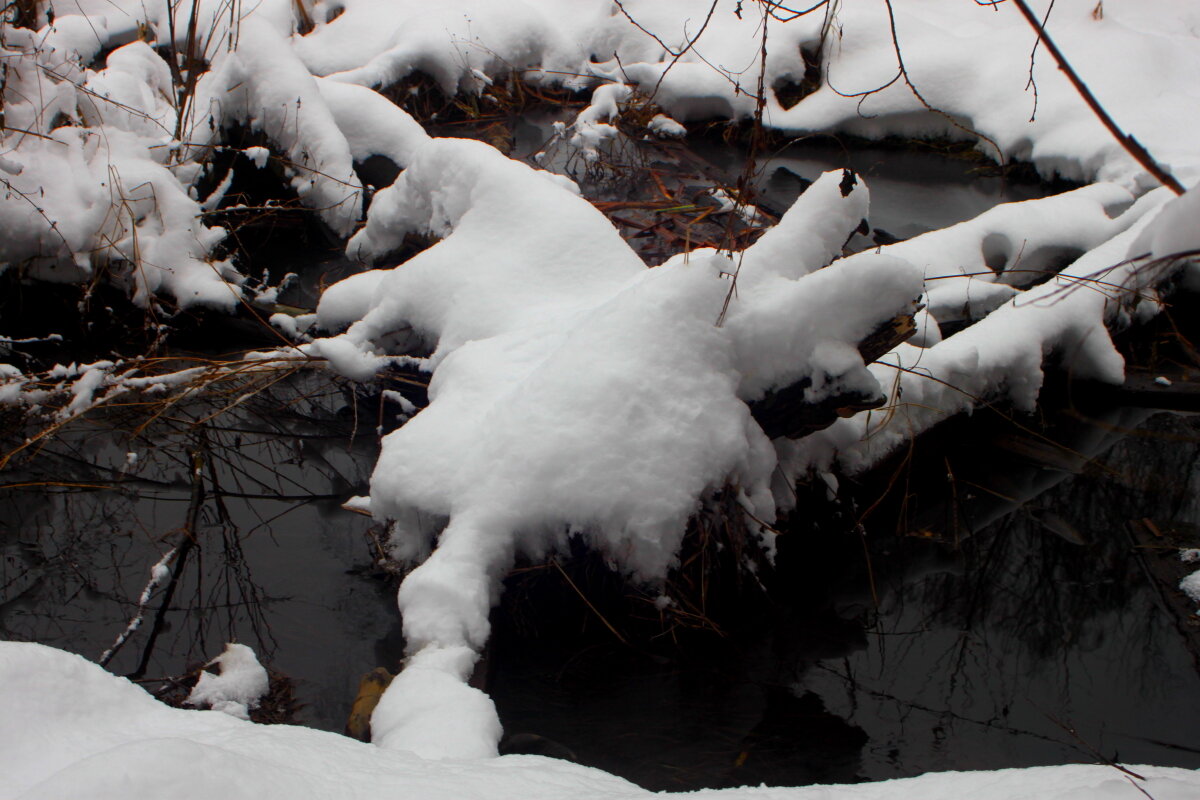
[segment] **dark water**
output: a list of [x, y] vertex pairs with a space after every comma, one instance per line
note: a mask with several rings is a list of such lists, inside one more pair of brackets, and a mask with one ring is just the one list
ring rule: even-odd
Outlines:
[[[18, 456], [5, 472], [5, 487], [0, 490], [0, 638], [44, 642], [97, 660], [131, 620], [151, 566], [181, 541], [192, 498], [191, 453], [202, 452], [204, 490], [193, 549], [176, 570], [180, 576], [169, 605], [161, 613], [165, 586], [150, 601], [142, 626], [108, 665], [113, 672], [145, 679], [150, 690], [219, 654], [227, 640], [250, 644], [266, 664], [294, 679], [303, 723], [340, 731], [360, 674], [377, 661], [377, 644], [397, 623], [387, 583], [371, 576], [370, 520], [339, 508], [351, 494], [363, 492], [375, 454], [374, 420], [361, 420], [360, 433], [353, 437], [355, 420], [336, 415], [347, 404], [329, 379], [311, 375], [289, 379], [223, 415], [197, 425], [228, 401], [182, 404], [139, 433], [131, 431], [140, 420], [110, 412], [66, 427], [27, 462]], [[35, 483], [20, 489], [6, 484]]]
[[[1200, 701], [1195, 622], [1172, 614], [1128, 534], [1130, 521], [1150, 518], [1163, 530], [1200, 531], [1200, 419], [1115, 409], [1046, 427], [1066, 448], [1038, 454], [1005, 422], [977, 420], [921, 444], [925, 462], [910, 464], [912, 495], [902, 513], [885, 504], [868, 519], [869, 563], [859, 536], [822, 522], [825, 536], [798, 518], [781, 548], [780, 585], [767, 621], [666, 655], [592, 636], [529, 637], [498, 620], [490, 688], [509, 733], [537, 733], [568, 747], [582, 760], [654, 788], [803, 783], [887, 778], [940, 769], [996, 768], [1111, 758], [1200, 768]], [[370, 569], [376, 552], [366, 518], [341, 510], [340, 501], [362, 489], [373, 458], [373, 420], [357, 420], [363, 435], [350, 439], [355, 422], [343, 395], [319, 376], [300, 377], [198, 429], [184, 423], [205, 417], [193, 408], [130, 439], [115, 419], [100, 418], [67, 429], [23, 469], [8, 469], [8, 482], [44, 479], [103, 488], [6, 488], [0, 496], [0, 636], [39, 641], [96, 658], [126, 625], [152, 564], [176, 542], [191, 499], [188, 453], [201, 449], [210, 465], [197, 539], [148, 653], [162, 591], [149, 604], [145, 623], [109, 666], [114, 672], [152, 679], [178, 675], [216, 654], [231, 638], [249, 644], [275, 669], [295, 679], [303, 723], [340, 731], [360, 675], [378, 664], [394, 667], [400, 653], [392, 583]], [[929, 491], [930, 462], [951, 464], [958, 490]], [[137, 464], [125, 469], [127, 452], [139, 453]]]
[[[1200, 688], [1196, 626], [1162, 579], [1167, 543], [1152, 552], [1131, 532], [1142, 519], [1200, 547], [1200, 423], [1193, 417], [1116, 408], [1047, 416], [1036, 431], [978, 417], [920, 442], [912, 459], [848, 486], [841, 510], [796, 516], [782, 543], [777, 586], [763, 620], [681, 649], [631, 647], [595, 634], [532, 636], [514, 621], [498, 619], [489, 686], [509, 733], [536, 733], [569, 748], [579, 759], [656, 789], [766, 783], [779, 785], [889, 778], [942, 769], [995, 768], [1105, 759], [1200, 767]], [[109, 665], [116, 674], [135, 674], [151, 691], [216, 655], [230, 639], [250, 644], [272, 668], [294, 679], [303, 724], [341, 731], [360, 676], [379, 664], [394, 669], [402, 652], [392, 579], [375, 568], [379, 536], [368, 519], [340, 508], [347, 497], [364, 492], [375, 457], [378, 416], [362, 410], [325, 376], [300, 374], [210, 420], [232, 397], [178, 405], [143, 430], [138, 418], [109, 412], [70, 425], [4, 470], [0, 499], [0, 638], [39, 641], [97, 658], [126, 626], [154, 563], [179, 541], [192, 502], [191, 453], [203, 454], [205, 482], [196, 539], [168, 605], [161, 590], [149, 603], [143, 625]], [[903, 237], [972, 217], [993, 204], [1046, 192], [970, 175], [968, 165], [925, 155], [828, 147], [789, 152], [762, 172], [763, 204], [783, 209], [803, 184], [824, 170], [848, 165], [863, 172], [873, 190], [872, 225]], [[320, 271], [353, 268], [335, 259], [306, 272], [298, 305], [311, 298]], [[863, 537], [850, 524], [889, 483], [894, 495], [867, 518]], [[24, 432], [10, 430], [3, 449], [15, 448]]]
[[[810, 137], [763, 152], [756, 159], [751, 182], [755, 202], [774, 215], [785, 212], [802, 190], [827, 170], [851, 169], [863, 178], [870, 191], [870, 224], [897, 238], [904, 239], [971, 219], [998, 204], [1044, 197], [1059, 188], [1034, 181], [1003, 177], [991, 164], [961, 154], [953, 158], [938, 150], [877, 146], [855, 142], [852, 146], [831, 137]], [[525, 116], [515, 125], [513, 155], [530, 164], [568, 175], [580, 183], [588, 196], [605, 195], [614, 183], [619, 191], [630, 188], [621, 178], [625, 173], [657, 167], [664, 157], [677, 164], [668, 141], [663, 151], [650, 144], [618, 141], [599, 163], [612, 167], [589, 165], [564, 146], [555, 143], [552, 123], [562, 118]], [[749, 151], [743, 146], [704, 138], [688, 140], [688, 152], [698, 157], [710, 178], [734, 187], [744, 170]], [[536, 160], [532, 156], [540, 151], [544, 154]]]
[[[1038, 198], [1053, 192], [1044, 184], [1014, 181], [998, 176], [982, 174], [978, 163], [963, 159], [949, 159], [936, 152], [864, 146], [850, 147], [826, 138], [803, 141], [762, 155], [755, 173], [756, 201], [777, 214], [786, 210], [806, 186], [829, 169], [851, 169], [863, 178], [870, 191], [870, 221], [872, 228], [881, 229], [901, 240], [971, 219], [998, 204]], [[746, 153], [715, 144], [697, 147], [698, 152], [727, 175], [738, 176]]]
[[[943, 462], [954, 470], [957, 493], [946, 489], [946, 475], [917, 464], [909, 487], [941, 481], [941, 491], [924, 486], [900, 512], [894, 504], [871, 516], [868, 557], [858, 535], [798, 520], [785, 535], [799, 538], [781, 545], [781, 589], [765, 631], [738, 636], [672, 659], [655, 658], [610, 641], [568, 644], [513, 636], [504, 644], [492, 693], [510, 730], [534, 730], [572, 749], [581, 759], [655, 789], [887, 779], [934, 770], [984, 769], [1105, 760], [1200, 767], [1200, 628], [1195, 617], [1163, 603], [1167, 586], [1144, 569], [1143, 552], [1129, 537], [1130, 523], [1147, 518], [1200, 544], [1196, 485], [1200, 480], [1200, 419], [1114, 409], [1083, 420], [1060, 421], [1052, 429], [1070, 453], [1087, 453], [1072, 465], [1015, 454], [1010, 423], [978, 421], [921, 444], [926, 460]], [[1002, 485], [1021, 501], [995, 497]]]

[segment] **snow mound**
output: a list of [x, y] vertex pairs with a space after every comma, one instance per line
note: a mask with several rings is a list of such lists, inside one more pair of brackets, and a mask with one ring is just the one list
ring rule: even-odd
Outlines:
[[252, 649], [245, 645], [228, 642], [224, 651], [206, 666], [219, 666], [219, 674], [203, 671], [185, 702], [190, 705], [203, 706], [243, 719], [249, 719], [249, 711], [257, 707], [261, 699], [268, 692], [269, 680], [268, 673], [261, 665]]
[[[429, 762], [414, 754], [383, 749], [335, 734], [285, 725], [259, 726], [222, 714], [174, 709], [157, 702], [141, 688], [77, 656], [36, 644], [0, 642], [0, 750], [0, 799], [86, 797], [102, 800], [133, 797], [254, 799], [285, 796], [294, 800], [371, 800], [403, 796], [431, 800], [482, 796], [496, 800], [556, 800], [563, 797], [599, 800], [658, 796], [599, 770], [540, 756], [506, 756], [490, 759]], [[747, 788], [691, 793], [694, 798], [759, 798], [767, 800], [890, 800], [918, 796], [932, 800], [1018, 800], [1121, 799], [1141, 796], [1122, 773], [1110, 767], [1075, 765], [1018, 770], [934, 774], [873, 784], [785, 789]], [[1184, 800], [1200, 793], [1200, 773], [1188, 770], [1138, 766], [1132, 769], [1147, 779], [1137, 784], [1158, 800]]]

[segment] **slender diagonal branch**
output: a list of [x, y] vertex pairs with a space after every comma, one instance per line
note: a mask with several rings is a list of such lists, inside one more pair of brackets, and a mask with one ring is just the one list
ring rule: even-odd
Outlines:
[[1063, 72], [1092, 111], [1129, 154], [1148, 172], [1177, 195], [1181, 195], [1186, 191], [1178, 180], [1155, 161], [1149, 152], [1132, 136], [1121, 130], [1075, 71], [1039, 21], [1025, 0], [1012, 0], [1017, 8], [1038, 34], [1042, 42], [1055, 61], [1059, 69]]

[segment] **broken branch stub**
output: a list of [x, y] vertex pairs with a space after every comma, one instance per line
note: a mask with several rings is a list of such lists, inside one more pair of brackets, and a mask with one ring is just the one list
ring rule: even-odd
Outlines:
[[[812, 383], [812, 378], [807, 376], [796, 383], [769, 392], [762, 398], [749, 404], [751, 414], [769, 438], [801, 438], [831, 425], [839, 418], [849, 416], [861, 411], [878, 408], [886, 403], [884, 395], [853, 391], [832, 395], [818, 401], [807, 400], [806, 393]], [[914, 316], [917, 310], [915, 304], [912, 312], [899, 315], [881, 325], [858, 344], [858, 349], [865, 365], [871, 363], [910, 338], [917, 332]]]

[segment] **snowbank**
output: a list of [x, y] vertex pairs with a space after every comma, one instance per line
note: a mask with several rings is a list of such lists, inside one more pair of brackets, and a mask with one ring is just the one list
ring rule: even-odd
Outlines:
[[[259, 726], [218, 712], [181, 710], [164, 706], [140, 688], [79, 657], [36, 644], [2, 642], [0, 650], [0, 764], [0, 799], [149, 797], [190, 799], [286, 797], [295, 800], [349, 798], [488, 798], [492, 800], [570, 797], [604, 799], [648, 797], [654, 795], [602, 771], [538, 756], [506, 756], [490, 759], [429, 762], [411, 753], [386, 750], [331, 733], [283, 725]], [[917, 796], [934, 800], [958, 800], [966, 795], [981, 800], [1061, 800], [1083, 797], [1099, 800], [1143, 797], [1124, 774], [1110, 767], [1081, 765], [992, 772], [930, 774], [914, 779], [860, 785], [790, 789], [743, 789], [697, 792], [688, 797], [838, 800], [889, 800]], [[1200, 793], [1200, 773], [1180, 769], [1133, 767], [1148, 780], [1137, 784], [1158, 800], [1184, 800]]]
[[[301, 36], [296, 3], [275, 0], [236, 8], [212, 1], [196, 3], [196, 67], [172, 70], [162, 55], [167, 44], [185, 52], [193, 3], [153, 4], [77, 0], [55, 4], [55, 20], [39, 31], [4, 26], [2, 44], [12, 68], [4, 83], [0, 215], [0, 268], [14, 265], [40, 280], [84, 281], [100, 269], [111, 273], [144, 306], [155, 296], [171, 296], [181, 305], [236, 306], [243, 278], [233, 263], [212, 257], [225, 232], [203, 221], [228, 188], [229, 175], [208, 175], [211, 156], [235, 125], [265, 136], [273, 164], [305, 203], [339, 236], [349, 236], [362, 221], [362, 189], [352, 164], [377, 154], [403, 166], [422, 132], [379, 92], [418, 72], [431, 76], [446, 93], [479, 92], [498, 77], [516, 73], [529, 82], [593, 90], [592, 104], [573, 126], [571, 140], [589, 159], [614, 131], [608, 119], [636, 89], [678, 120], [751, 117], [763, 83], [763, 124], [790, 133], [843, 131], [867, 137], [943, 135], [973, 141], [992, 158], [1030, 160], [1045, 174], [1112, 183], [1139, 194], [1155, 184], [1093, 117], [1045, 52], [1030, 57], [1036, 37], [1011, 4], [896, 3], [894, 21], [882, 4], [821, 4], [799, 16], [758, 4], [719, 0], [705, 10], [686, 0], [575, 0], [568, 14], [553, 0], [508, 3], [502, 11], [474, 0], [429, 4], [414, 0], [317, 2], [310, 11], [315, 28]], [[1160, 0], [1132, 6], [1063, 0], [1050, 13], [1048, 29], [1114, 117], [1188, 185], [1200, 177], [1192, 132], [1200, 122], [1200, 89], [1186, 77], [1200, 72], [1200, 11], [1193, 5]], [[781, 100], [815, 68], [823, 79], [794, 104]], [[908, 80], [899, 75], [898, 47]]]
[[[1153, 184], [1096, 120], [1045, 51], [1030, 59], [1036, 36], [1012, 4], [894, 3], [895, 42], [887, 8], [879, 3], [808, 4], [805, 16], [731, 0], [699, 5], [688, 0], [629, 0], [618, 7], [606, 0], [578, 0], [567, 15], [551, 0], [525, 0], [497, 14], [486, 3], [462, 2], [431, 8], [418, 2], [345, 1], [339, 14], [299, 40], [296, 49], [314, 74], [371, 87], [389, 86], [418, 71], [431, 75], [446, 92], [477, 91], [496, 73], [519, 72], [534, 81], [587, 85], [601, 79], [640, 88], [679, 122], [714, 117], [744, 120], [754, 114], [760, 77], [767, 88], [763, 118], [766, 125], [788, 132], [843, 131], [873, 138], [891, 136], [948, 136], [976, 141], [989, 156], [1033, 161], [1044, 173], [1145, 187]], [[1186, 183], [1200, 177], [1189, 131], [1198, 120], [1196, 87], [1178, 77], [1200, 71], [1200, 10], [1171, 0], [1099, 7], [1091, 0], [1065, 0], [1054, 5], [1046, 27], [1107, 109], [1162, 161], [1177, 168]], [[817, 90], [786, 108], [779, 96], [806, 77], [806, 56], [821, 69], [824, 80]], [[897, 45], [911, 83], [937, 112], [930, 111], [898, 75]], [[1044, 17], [1047, 2], [1032, 4]], [[762, 60], [764, 21], [768, 43]]]

